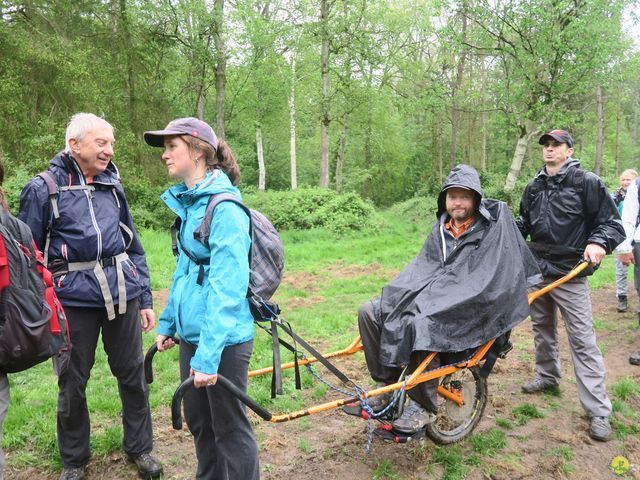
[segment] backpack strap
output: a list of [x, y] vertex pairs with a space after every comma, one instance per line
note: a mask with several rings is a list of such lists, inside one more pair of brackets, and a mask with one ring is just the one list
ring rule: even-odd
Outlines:
[[49, 202], [51, 210], [48, 216], [48, 220], [46, 226], [46, 236], [45, 245], [43, 251], [43, 258], [44, 265], [48, 265], [48, 254], [50, 242], [50, 238], [53, 225], [53, 221], [59, 218], [59, 212], [57, 200], [59, 192], [57, 183], [51, 171], [46, 170], [37, 174], [38, 177], [42, 178], [46, 185], [49, 197]]
[[[241, 202], [235, 195], [228, 193], [221, 193], [211, 195], [208, 201], [202, 224], [193, 231], [194, 239], [200, 242], [209, 250], [208, 238], [211, 230], [211, 224], [215, 209], [220, 203], [227, 201], [231, 202], [239, 206], [247, 215], [249, 219], [249, 227], [250, 237], [252, 241], [251, 245], [253, 245], [253, 227], [251, 213], [250, 209]], [[210, 259], [202, 260], [198, 259], [182, 245], [180, 245], [183, 252], [195, 263], [201, 267], [198, 276], [198, 284], [202, 285], [204, 274], [204, 265], [209, 264]], [[248, 254], [249, 262], [251, 266], [252, 251], [252, 247], [250, 246]], [[179, 242], [179, 228], [177, 231], [177, 238]]]
[[199, 266], [199, 270], [197, 280], [197, 285], [202, 285], [204, 281], [204, 266], [209, 264], [211, 258], [199, 259], [182, 244], [180, 237], [180, 233], [182, 224], [182, 219], [177, 215], [170, 228], [173, 255], [177, 257], [181, 251], [194, 263]]
[[[251, 238], [253, 229], [250, 209], [239, 200], [235, 195], [228, 193], [220, 193], [211, 195], [208, 201], [202, 224], [194, 232], [194, 238], [205, 245], [208, 249], [208, 238], [210, 233], [212, 220], [215, 209], [220, 203], [227, 201], [231, 202], [239, 206], [248, 216], [250, 221], [250, 225], [249, 229]], [[249, 253], [249, 258], [251, 258], [251, 249]]]

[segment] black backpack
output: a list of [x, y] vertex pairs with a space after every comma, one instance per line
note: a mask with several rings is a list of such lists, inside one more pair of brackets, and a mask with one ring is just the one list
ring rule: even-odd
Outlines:
[[28, 226], [5, 210], [0, 208], [0, 369], [7, 373], [19, 372], [54, 357], [54, 370], [59, 376], [66, 368], [70, 358], [71, 345], [67, 320], [61, 305], [54, 291], [51, 272], [44, 266], [42, 254], [37, 250]]
[[[270, 221], [262, 214], [245, 206], [235, 195], [226, 193], [213, 194], [209, 199], [202, 224], [194, 232], [194, 238], [209, 248], [208, 239], [211, 228], [211, 223], [215, 209], [220, 203], [228, 201], [234, 203], [242, 208], [250, 219], [250, 227], [251, 245], [249, 255], [250, 276], [247, 297], [257, 297], [262, 300], [269, 300], [277, 289], [281, 281], [284, 269], [284, 253], [282, 241], [277, 231]], [[178, 216], [171, 227], [173, 253], [177, 256], [180, 249], [195, 263], [200, 267], [197, 283], [202, 286], [204, 279], [204, 265], [209, 264], [209, 258], [202, 260], [198, 259], [182, 245], [179, 238], [181, 220]]]

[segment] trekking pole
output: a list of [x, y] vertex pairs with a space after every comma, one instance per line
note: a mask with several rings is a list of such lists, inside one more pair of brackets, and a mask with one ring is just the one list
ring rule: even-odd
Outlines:
[[537, 291], [533, 292], [528, 295], [528, 303], [530, 304], [538, 298], [546, 293], [576, 277], [579, 273], [589, 266], [589, 262], [582, 262], [572, 270], [568, 274], [561, 278]]

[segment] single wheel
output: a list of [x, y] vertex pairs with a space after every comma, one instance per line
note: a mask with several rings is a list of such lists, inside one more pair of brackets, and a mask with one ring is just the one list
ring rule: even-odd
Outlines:
[[487, 392], [486, 379], [481, 376], [477, 367], [471, 367], [459, 370], [442, 378], [440, 383], [442, 387], [463, 397], [464, 403], [460, 406], [455, 402], [441, 395], [438, 395], [438, 409], [436, 421], [426, 426], [426, 435], [436, 443], [441, 445], [454, 443], [461, 440], [471, 433], [480, 420], [487, 402]]

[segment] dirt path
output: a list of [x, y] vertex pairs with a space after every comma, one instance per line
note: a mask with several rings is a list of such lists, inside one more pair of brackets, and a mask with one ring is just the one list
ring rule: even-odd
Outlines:
[[[616, 478], [609, 466], [614, 456], [623, 455], [631, 462], [632, 468], [625, 478], [640, 478], [640, 435], [629, 435], [623, 440], [614, 439], [606, 444], [595, 442], [588, 437], [586, 419], [578, 401], [565, 335], [563, 329], [561, 347], [564, 376], [561, 386], [561, 396], [535, 395], [530, 396], [520, 393], [520, 385], [533, 375], [533, 345], [529, 321], [514, 330], [512, 338], [515, 347], [506, 360], [499, 361], [488, 381], [489, 400], [483, 418], [474, 433], [485, 432], [496, 427], [496, 420], [512, 420], [512, 428], [502, 429], [506, 434], [506, 446], [493, 456], [484, 455], [474, 462], [470, 442], [463, 442], [461, 447], [443, 447], [442, 451], [461, 452], [466, 476], [449, 474], [448, 478], [487, 479], [514, 479], [589, 478], [595, 480]], [[433, 460], [439, 449], [428, 441], [419, 444], [395, 445], [375, 439], [369, 453], [364, 452], [366, 441], [366, 422], [336, 411], [282, 424], [263, 423], [254, 415], [256, 433], [260, 446], [262, 478], [268, 480], [287, 478], [308, 478], [316, 480], [388, 478], [403, 479], [443, 479], [444, 467]], [[593, 292], [594, 315], [597, 320], [599, 344], [603, 350], [607, 367], [607, 383], [609, 387], [624, 377], [630, 377], [640, 384], [640, 368], [629, 365], [627, 359], [630, 352], [640, 346], [640, 332], [634, 312], [619, 314], [615, 312], [614, 293], [609, 287]], [[195, 461], [191, 439], [187, 431], [176, 432], [171, 428], [169, 410], [154, 410], [154, 427], [156, 450], [164, 462], [167, 479], [193, 479]], [[134, 471], [121, 454], [113, 454], [107, 458], [93, 459], [89, 471], [91, 479], [113, 479], [136, 478]], [[544, 418], [531, 419], [524, 425], [518, 426], [513, 423], [512, 409], [524, 403], [536, 405], [544, 414]], [[361, 353], [340, 363], [355, 378], [366, 384], [367, 374]], [[10, 464], [5, 479], [57, 479], [56, 473], [33, 470], [17, 472], [11, 471]], [[640, 411], [640, 402], [637, 397], [627, 402], [636, 412]], [[334, 398], [330, 393], [323, 400]]]

